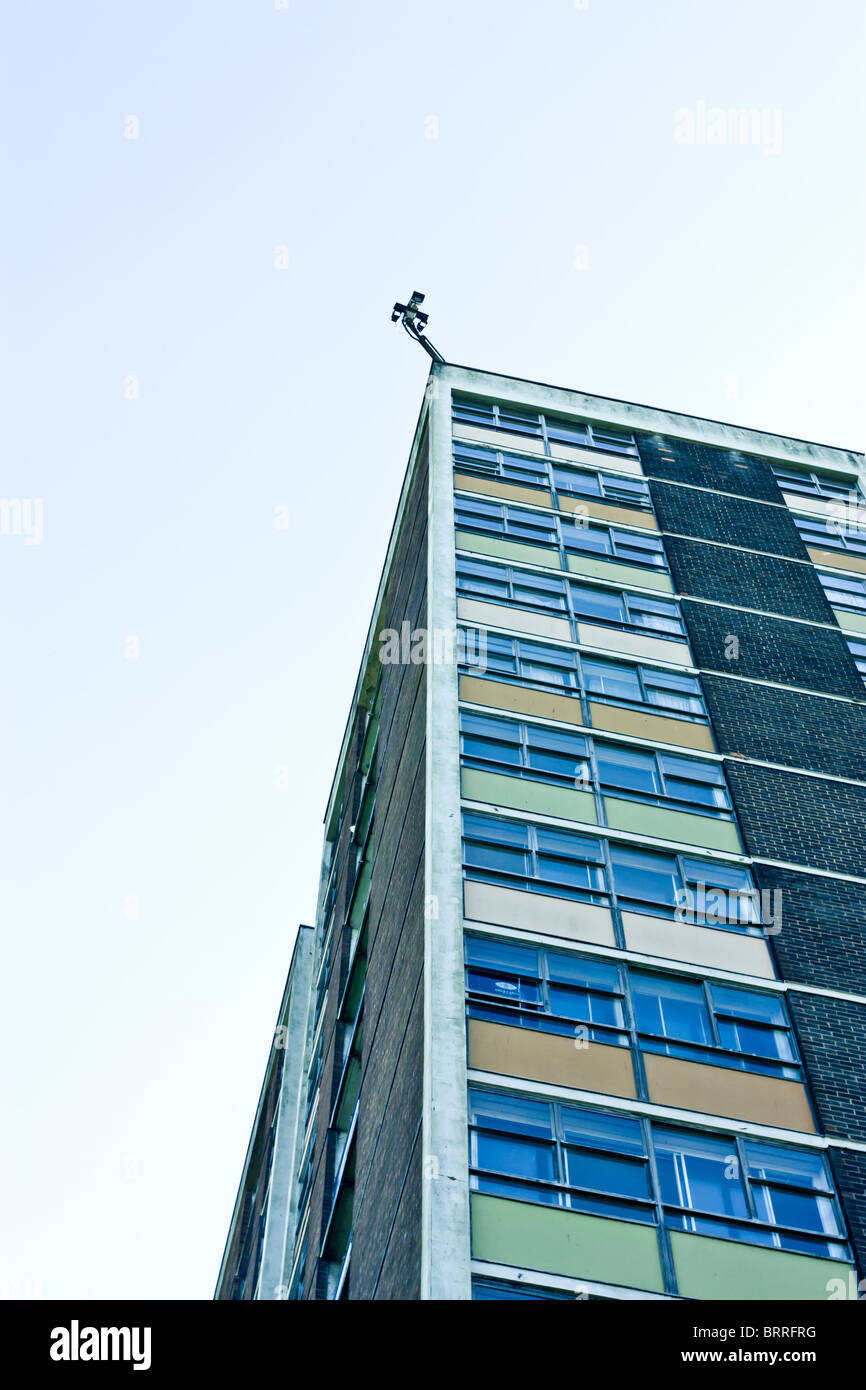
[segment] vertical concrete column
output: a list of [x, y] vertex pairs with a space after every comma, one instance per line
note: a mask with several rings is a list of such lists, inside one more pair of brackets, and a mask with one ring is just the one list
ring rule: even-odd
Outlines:
[[429, 380], [428, 597], [428, 650], [430, 658], [427, 674], [425, 903], [422, 1237], [421, 1297], [425, 1300], [467, 1300], [471, 1298], [467, 1110], [467, 1069], [464, 992], [457, 660], [436, 660], [445, 633], [456, 632], [456, 603], [453, 479], [451, 448], [451, 369], [434, 363]]

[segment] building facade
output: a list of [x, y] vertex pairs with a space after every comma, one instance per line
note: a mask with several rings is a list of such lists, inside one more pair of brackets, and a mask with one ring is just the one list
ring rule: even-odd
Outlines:
[[275, 1040], [216, 1296], [307, 1299], [855, 1299], [866, 1268], [866, 516], [863, 457], [843, 450], [436, 362], [432, 365], [327, 812], [317, 921], [295, 963]]

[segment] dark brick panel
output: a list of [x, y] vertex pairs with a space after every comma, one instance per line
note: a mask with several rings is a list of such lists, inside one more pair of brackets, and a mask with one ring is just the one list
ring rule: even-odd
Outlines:
[[754, 555], [741, 550], [714, 545], [701, 541], [665, 535], [664, 542], [675, 587], [680, 594], [762, 611], [768, 613], [826, 623], [835, 622], [813, 566], [774, 556]]
[[823, 996], [790, 991], [788, 998], [821, 1127], [824, 1133], [834, 1137], [866, 1141], [866, 1006]]
[[714, 605], [695, 603], [685, 598], [681, 605], [689, 639], [697, 665], [702, 669], [840, 695], [863, 700], [864, 686], [841, 631], [837, 628], [819, 628]]
[[747, 764], [728, 761], [726, 771], [747, 850], [750, 855], [770, 858], [838, 873], [866, 875], [866, 786], [853, 785]]
[[866, 702], [853, 704], [754, 683], [746, 683], [708, 674], [702, 677], [702, 683], [719, 750], [833, 775], [866, 779]]
[[769, 461], [763, 458], [692, 442], [640, 434], [636, 439], [643, 467], [648, 476], [691, 484], [745, 497], [779, 502], [782, 498]]
[[866, 1278], [866, 1154], [853, 1151], [830, 1149], [829, 1154], [837, 1192], [841, 1198], [849, 1233], [854, 1250], [860, 1279]]
[[866, 891], [861, 885], [756, 863], [753, 869], [758, 888], [781, 893], [781, 931], [770, 938], [781, 976], [787, 981], [866, 994]]
[[659, 481], [651, 481], [650, 490], [657, 517], [663, 531], [755, 549], [775, 555], [808, 560], [808, 555], [787, 506], [770, 506], [762, 502], [732, 497]]

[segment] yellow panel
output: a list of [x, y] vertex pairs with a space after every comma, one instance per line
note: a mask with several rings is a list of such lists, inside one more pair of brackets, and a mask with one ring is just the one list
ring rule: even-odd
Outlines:
[[566, 619], [502, 604], [490, 603], [485, 601], [459, 597], [457, 602], [458, 618], [463, 621], [481, 626], [489, 625], [535, 636], [557, 638], [568, 641], [571, 636], [570, 622]]
[[583, 1038], [559, 1035], [523, 1028], [469, 1019], [469, 1066], [515, 1077], [635, 1099], [636, 1093], [630, 1049], [593, 1042], [586, 1043]]
[[577, 513], [618, 524], [624, 524], [658, 532], [656, 520], [652, 514], [638, 508], [629, 508], [597, 501], [593, 499], [572, 497], [559, 492], [560, 509], [562, 512]]
[[552, 508], [552, 495], [548, 490], [508, 483], [497, 479], [480, 478], [469, 474], [455, 473], [454, 478], [455, 489]]
[[852, 571], [860, 573], [866, 573], [866, 556], [860, 556], [847, 552], [831, 550], [826, 550], [807, 547], [808, 553], [813, 562], [817, 565]]
[[708, 751], [715, 751], [714, 741], [708, 725], [634, 710], [597, 701], [590, 701], [590, 709], [593, 728], [628, 734], [659, 742]]
[[657, 1103], [806, 1132], [815, 1132], [815, 1126], [804, 1087], [799, 1082], [718, 1066], [647, 1053], [644, 1057], [650, 1099]]
[[573, 900], [466, 879], [464, 885], [464, 910], [466, 918], [478, 922], [602, 945], [613, 945], [615, 941], [611, 914], [606, 908]]
[[510, 683], [470, 676], [460, 676], [460, 699], [528, 715], [577, 724], [582, 724], [581, 703], [579, 697], [541, 691]]

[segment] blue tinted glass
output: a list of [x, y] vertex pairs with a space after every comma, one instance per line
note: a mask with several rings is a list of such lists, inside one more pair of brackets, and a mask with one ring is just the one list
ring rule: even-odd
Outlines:
[[583, 617], [600, 619], [612, 623], [624, 622], [626, 618], [625, 606], [622, 595], [615, 591], [589, 588], [572, 584], [571, 589], [575, 613]]
[[470, 1092], [470, 1122], [493, 1128], [536, 1137], [552, 1137], [550, 1106], [546, 1103], [481, 1091], [473, 1088]]
[[563, 538], [567, 548], [595, 554], [610, 555], [613, 549], [611, 538], [607, 531], [588, 526], [582, 527], [573, 525], [569, 523], [562, 523]]
[[632, 1159], [616, 1157], [579, 1150], [568, 1149], [566, 1153], [567, 1182], [572, 1186], [589, 1188], [622, 1196], [649, 1197], [648, 1175], [646, 1165]]
[[581, 664], [587, 689], [589, 693], [606, 695], [613, 698], [642, 702], [642, 695], [638, 675], [634, 668], [604, 661], [583, 659]]
[[555, 484], [558, 490], [584, 496], [601, 496], [601, 490], [600, 480], [596, 474], [556, 466], [553, 471]]
[[654, 755], [623, 747], [617, 748], [606, 745], [596, 745], [596, 756], [601, 785], [653, 794], [661, 790]]
[[740, 1018], [758, 1020], [771, 1025], [787, 1026], [787, 1020], [784, 1003], [779, 995], [765, 995], [749, 990], [744, 990], [713, 984], [711, 990], [714, 1007], [723, 1013], [735, 1015]]
[[546, 955], [548, 977], [552, 981], [612, 992], [618, 992], [620, 988], [618, 968], [614, 965], [581, 957], [574, 957], [550, 950]]
[[635, 971], [632, 975], [632, 989], [637, 1027], [641, 1031], [701, 1044], [712, 1044], [712, 1033], [701, 984], [692, 981], [641, 974]]
[[792, 1149], [750, 1141], [745, 1144], [750, 1177], [754, 1178], [779, 1181], [798, 1186], [827, 1191], [832, 1189], [824, 1160], [819, 1153]]
[[578, 859], [594, 862], [600, 862], [602, 857], [600, 841], [580, 834], [539, 826], [537, 830], [537, 841], [539, 850], [562, 855], [572, 856]]
[[463, 818], [464, 834], [476, 838], [519, 847], [528, 847], [528, 829], [526, 825], [477, 813], [465, 812]]
[[518, 1137], [507, 1137], [482, 1131], [475, 1135], [476, 1151], [475, 1166], [500, 1173], [544, 1181], [553, 1181], [555, 1176], [555, 1151], [552, 1145]]
[[618, 896], [675, 907], [678, 882], [674, 858], [616, 846], [611, 846], [611, 858], [615, 888]]
[[565, 1142], [584, 1144], [589, 1147], [642, 1156], [644, 1151], [640, 1125], [638, 1121], [622, 1116], [614, 1115], [567, 1106], [560, 1106], [560, 1119]]
[[681, 1133], [658, 1128], [653, 1137], [663, 1202], [670, 1204], [727, 1216], [749, 1218], [749, 1209], [736, 1155], [736, 1147], [732, 1138], [712, 1138], [706, 1135]]
[[466, 958], [468, 962], [485, 967], [534, 976], [538, 974], [538, 952], [532, 949], [512, 944], [499, 939], [489, 939], [472, 936], [466, 936]]

